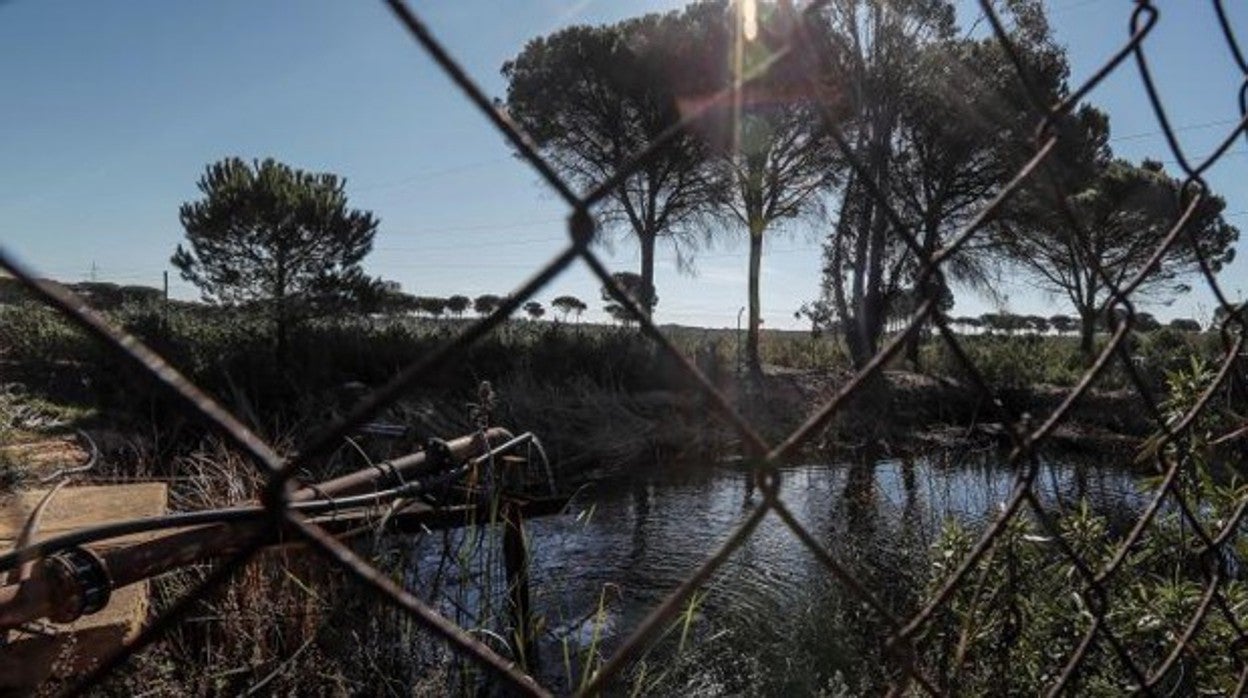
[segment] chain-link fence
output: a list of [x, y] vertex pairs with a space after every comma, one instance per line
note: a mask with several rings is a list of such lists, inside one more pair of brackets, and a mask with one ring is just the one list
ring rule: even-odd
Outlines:
[[[1050, 414], [1026, 418], [1009, 413], [969, 357], [937, 302], [923, 302], [905, 327], [823, 405], [780, 443], [769, 443], [727, 398], [675, 347], [620, 288], [594, 249], [594, 209], [634, 168], [628, 166], [587, 193], [574, 191], [402, 0], [388, 0], [398, 22], [569, 208], [567, 246], [491, 312], [406, 368], [286, 459], [156, 354], [58, 286], [44, 282], [6, 252], [0, 254], [0, 267], [22, 281], [35, 295], [117, 354], [140, 366], [179, 399], [183, 409], [209, 421], [238, 450], [247, 455], [268, 482], [263, 501], [269, 528], [293, 531], [328, 560], [419, 623], [461, 657], [480, 666], [517, 694], [545, 695], [548, 691], [509, 660], [461, 629], [288, 504], [295, 474], [336, 448], [352, 431], [397, 400], [408, 388], [456, 361], [462, 351], [488, 334], [571, 265], [583, 263], [639, 321], [641, 330], [691, 377], [718, 417], [739, 436], [752, 460], [752, 474], [761, 497], [737, 528], [635, 628], [578, 693], [598, 695], [638, 659], [767, 516], [776, 517], [814, 555], [838, 585], [882, 623], [881, 655], [888, 664], [892, 694], [948, 692], [948, 682], [936, 680], [921, 643], [957, 598], [983, 582], [983, 564], [1014, 544], [1011, 532], [1023, 519], [1033, 523], [1074, 572], [1064, 583], [1081, 611], [1070, 624], [1071, 648], [1054, 657], [1044, 690], [1054, 694], [1075, 688], [1090, 661], [1116, 661], [1131, 679], [1129, 688], [1150, 694], [1171, 683], [1193, 653], [1193, 640], [1217, 617], [1235, 639], [1224, 649], [1238, 694], [1248, 685], [1242, 613], [1227, 591], [1234, 575], [1225, 563], [1248, 504], [1243, 497], [1230, 515], [1211, 522], [1200, 505], [1189, 501], [1181, 484], [1191, 463], [1188, 450], [1168, 446], [1185, 443], [1214, 395], [1243, 374], [1242, 351], [1248, 329], [1221, 288], [1187, 222], [1209, 192], [1203, 177], [1244, 133], [1248, 122], [1248, 63], [1220, 0], [1213, 1], [1224, 41], [1245, 79], [1238, 98], [1242, 120], [1204, 161], [1195, 163], [1181, 147], [1151, 73], [1147, 48], [1163, 13], [1151, 2], [1140, 0], [1131, 8], [1127, 39], [1093, 75], [1055, 106], [1032, 92], [1035, 130], [1032, 155], [1007, 184], [937, 251], [925, 250], [884, 192], [874, 186], [871, 171], [832, 120], [829, 135], [844, 160], [892, 222], [891, 235], [921, 262], [916, 286], [943, 281], [945, 268], [1027, 182], [1046, 176], [1043, 168], [1061, 143], [1054, 126], [1112, 73], [1135, 70], [1172, 154], [1184, 174], [1182, 210], [1142, 271], [1127, 281], [1097, 270], [1111, 292], [1112, 332], [1089, 369]], [[925, 326], [931, 326], [982, 397], [996, 409], [1012, 445], [1007, 462], [1017, 473], [1012, 490], [996, 517], [949, 567], [913, 612], [899, 615], [798, 521], [781, 495], [782, 463], [830, 423], [903, 347], [905, 340]], [[1104, 372], [1116, 362], [1131, 380], [1162, 437], [1148, 453], [1160, 475], [1138, 519], [1102, 564], [1085, 556], [1037, 495], [1038, 449]], [[1188, 244], [1198, 258], [1204, 281], [1227, 313], [1219, 329], [1224, 351], [1213, 379], [1179, 418], [1166, 415], [1162, 399], [1139, 373], [1125, 345], [1136, 320], [1131, 297], [1169, 249]], [[1134, 655], [1112, 615], [1115, 577], [1148, 536], [1163, 511], [1178, 517], [1196, 538], [1206, 561], [1198, 600], [1182, 629], [1163, 636], [1155, 661]], [[134, 640], [77, 685], [78, 692], [88, 690], [179, 622], [195, 602], [242, 569], [259, 549], [264, 538], [255, 536], [157, 617]], [[979, 9], [1028, 90], [1025, 69], [992, 3], [981, 0]], [[717, 98], [729, 101], [746, 86], [745, 80]], [[950, 648], [950, 655], [966, 661], [965, 648]], [[1054, 206], [1064, 206], [1065, 196], [1054, 196]], [[819, 12], [818, 2], [802, 11]], [[799, 30], [790, 41], [804, 41]]]

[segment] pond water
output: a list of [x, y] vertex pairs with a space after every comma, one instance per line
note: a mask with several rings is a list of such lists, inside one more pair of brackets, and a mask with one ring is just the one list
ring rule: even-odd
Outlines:
[[[585, 658], [596, 652], [608, 656], [649, 611], [696, 569], [762, 501], [744, 470], [728, 466], [683, 464], [642, 469], [586, 487], [572, 501], [571, 514], [528, 522], [534, 611], [545, 625], [539, 648], [542, 680], [555, 687], [576, 687]], [[858, 613], [842, 588], [776, 516], [769, 515], [712, 579], [697, 605], [688, 609], [689, 628], [677, 627], [615, 688], [626, 693], [633, 686], [646, 686], [645, 694], [728, 695], [743, 692], [775, 695], [823, 688], [837, 672], [850, 673], [861, 659], [854, 647], [871, 639], [849, 637], [843, 614]], [[882, 459], [856, 464], [804, 464], [783, 468], [780, 494], [796, 518], [887, 602], [901, 604], [926, 578], [926, 555], [950, 516], [972, 529], [984, 526], [1010, 494], [1015, 475], [995, 452], [947, 453], [912, 459]], [[1086, 498], [1094, 509], [1125, 527], [1147, 500], [1135, 477], [1121, 467], [1064, 458], [1044, 461], [1036, 486], [1042, 500], [1054, 512]]]

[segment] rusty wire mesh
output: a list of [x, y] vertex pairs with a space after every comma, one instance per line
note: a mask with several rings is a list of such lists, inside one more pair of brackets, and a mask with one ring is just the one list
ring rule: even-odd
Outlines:
[[[271, 532], [288, 525], [322, 555], [439, 637], [456, 653], [491, 673], [516, 693], [547, 696], [548, 692], [519, 667], [437, 613], [430, 606], [286, 504], [296, 472], [334, 449], [350, 432], [395, 401], [410, 386], [457, 360], [460, 351], [488, 334], [572, 264], [581, 261], [639, 321], [641, 329], [692, 378], [717, 415], [738, 434], [750, 455], [761, 500], [713, 553], [648, 615], [578, 693], [599, 694], [648, 648], [694, 594], [751, 535], [765, 516], [776, 516], [853, 598], [870, 608], [888, 629], [883, 652], [896, 670], [890, 693], [942, 693], [920, 661], [914, 644], [1017, 519], [1032, 514], [1079, 573], [1075, 591], [1085, 603], [1092, 621], [1046, 690], [1053, 695], [1068, 688], [1095, 644], [1104, 643], [1135, 681], [1135, 691], [1150, 694], [1168, 676], [1211, 612], [1223, 616], [1238, 639], [1227, 649], [1239, 670], [1237, 693], [1248, 687], [1248, 664], [1242, 656], [1248, 638], [1225, 594], [1226, 574], [1219, 568], [1208, 574], [1197, 609], [1160, 663], [1141, 667], [1106, 622], [1108, 581], [1120, 570], [1129, 550], [1141, 541], [1166, 501], [1176, 508], [1212, 553], [1229, 543], [1248, 509], [1245, 499], [1219, 529], [1209, 530], [1176, 484], [1187, 462], [1159, 447], [1152, 451], [1162, 478], [1139, 517], [1106, 566], [1094, 568], [1065, 541], [1034, 487], [1039, 469], [1037, 449], [1108, 367], [1118, 361], [1147, 407], [1164, 444], [1183, 438], [1219, 388], [1242, 375], [1242, 351], [1248, 329], [1220, 286], [1186, 223], [1208, 191], [1203, 176], [1248, 129], [1248, 63], [1220, 0], [1212, 0], [1223, 38], [1244, 78], [1238, 97], [1241, 119], [1210, 156], [1196, 164], [1180, 145], [1150, 72], [1146, 47], [1162, 13], [1151, 1], [1138, 0], [1130, 13], [1127, 40], [1060, 104], [1046, 107], [1036, 93], [1029, 94], [1035, 113], [1034, 153], [1012, 178], [941, 250], [927, 256], [840, 133], [831, 134], [841, 153], [891, 219], [893, 235], [922, 261], [918, 284], [942, 280], [942, 268], [1024, 182], [1039, 177], [1059, 138], [1051, 125], [1074, 108], [1112, 73], [1134, 67], [1173, 157], [1184, 173], [1185, 205], [1154, 254], [1154, 262], [1175, 245], [1190, 245], [1200, 260], [1202, 276], [1226, 313], [1219, 329], [1224, 350], [1214, 381], [1181, 420], [1166, 420], [1158, 398], [1132, 362], [1123, 343], [1136, 322], [1131, 295], [1156, 267], [1153, 263], [1124, 285], [1099, 270], [1112, 292], [1108, 308], [1120, 319], [1090, 368], [1051, 413], [1032, 420], [1008, 413], [953, 332], [943, 311], [931, 300], [920, 306], [903, 329], [821, 407], [778, 444], [770, 444], [732, 404], [633, 303], [589, 244], [594, 236], [593, 207], [645, 160], [646, 154], [590, 191], [578, 194], [480, 88], [404, 0], [386, 0], [399, 23], [569, 207], [567, 247], [503, 300], [499, 307], [432, 352], [416, 360], [289, 458], [284, 458], [156, 354], [60, 287], [42, 280], [2, 249], [0, 266], [22, 281], [36, 296], [120, 356], [139, 365], [177, 397], [186, 411], [204, 417], [267, 478], [264, 500]], [[780, 495], [781, 463], [826, 426], [924, 323], [930, 323], [969, 377], [973, 388], [997, 410], [1013, 446], [1007, 462], [1017, 473], [1009, 498], [966, 555], [912, 615], [899, 616], [798, 522]], [[231, 556], [74, 689], [82, 693], [173, 627], [197, 599], [223, 583], [250, 560], [262, 541], [259, 536], [245, 549]], [[1008, 33], [988, 0], [980, 0], [980, 11], [1021, 76], [1023, 70]], [[745, 85], [739, 82], [717, 99], [728, 100]]]

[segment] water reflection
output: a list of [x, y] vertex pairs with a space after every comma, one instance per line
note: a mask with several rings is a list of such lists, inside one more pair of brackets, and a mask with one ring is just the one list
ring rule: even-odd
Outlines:
[[[581, 674], [577, 663], [596, 639], [608, 655], [660, 600], [698, 567], [743, 521], [760, 498], [741, 500], [753, 478], [741, 468], [687, 464], [650, 468], [592, 486], [574, 500], [574, 509], [582, 514], [530, 521], [534, 609], [547, 623], [542, 652], [547, 657], [571, 656], [573, 684]], [[881, 621], [849, 598], [820, 563], [775, 516], [768, 516], [713, 580], [697, 613], [698, 645], [703, 651], [694, 668], [654, 687], [651, 692], [714, 694], [807, 692], [823, 687], [836, 668], [868, 667], [883, 672]], [[852, 463], [798, 465], [782, 469], [781, 497], [804, 527], [828, 547], [887, 606], [902, 613], [916, 605], [927, 574], [926, 555], [949, 516], [974, 529], [988, 523], [1012, 491], [1017, 473], [1001, 465], [998, 454], [979, 452], [900, 458], [864, 458]], [[1063, 459], [1043, 461], [1036, 486], [1040, 499], [1055, 512], [1086, 497], [1094, 509], [1124, 526], [1146, 499], [1126, 470], [1101, 463]], [[651, 654], [650, 665], [670, 669], [677, 664], [674, 639]], [[545, 661], [545, 682], [567, 688], [567, 667], [560, 661]]]

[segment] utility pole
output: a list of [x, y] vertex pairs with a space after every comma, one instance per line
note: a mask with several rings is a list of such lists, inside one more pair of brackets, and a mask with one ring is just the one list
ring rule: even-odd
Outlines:
[[164, 328], [167, 332], [169, 324], [169, 275], [167, 270], [162, 271], [163, 281], [163, 304], [162, 308], [163, 312], [162, 316]]
[[741, 325], [742, 319], [742, 315], [747, 308], [741, 307], [737, 314], [736, 350], [736, 360], [735, 371], [738, 376], [740, 375], [743, 367], [742, 344], [742, 329]]

